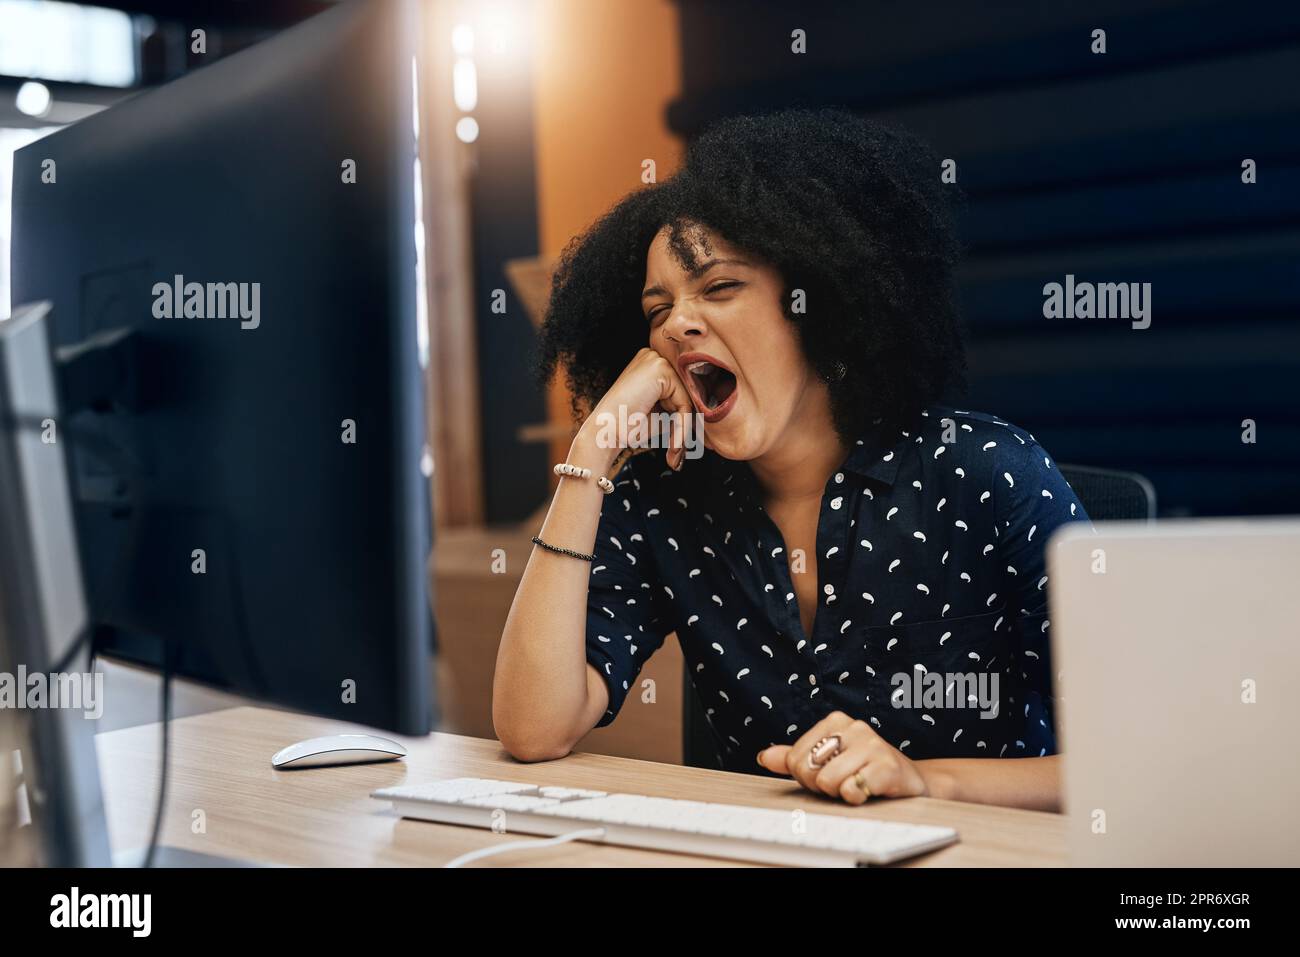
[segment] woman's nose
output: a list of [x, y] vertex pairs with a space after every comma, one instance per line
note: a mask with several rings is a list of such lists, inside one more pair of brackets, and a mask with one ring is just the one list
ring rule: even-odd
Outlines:
[[662, 327], [665, 337], [679, 342], [683, 341], [688, 337], [697, 337], [705, 334], [707, 326], [698, 314], [694, 304], [688, 303], [674, 307], [670, 315]]

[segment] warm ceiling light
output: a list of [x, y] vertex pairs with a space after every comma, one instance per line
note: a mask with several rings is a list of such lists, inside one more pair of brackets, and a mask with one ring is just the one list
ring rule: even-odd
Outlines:
[[479, 132], [479, 126], [476, 120], [472, 117], [467, 116], [459, 119], [456, 125], [456, 133], [458, 137], [462, 142], [471, 143], [477, 139]]
[[453, 66], [453, 97], [458, 109], [463, 112], [471, 112], [477, 105], [477, 75], [474, 62], [466, 58], [460, 58]]

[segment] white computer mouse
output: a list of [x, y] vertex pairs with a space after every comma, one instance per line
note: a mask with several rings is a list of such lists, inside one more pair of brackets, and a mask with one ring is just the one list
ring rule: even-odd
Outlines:
[[272, 758], [273, 768], [302, 768], [394, 760], [405, 756], [407, 752], [403, 746], [389, 739], [369, 734], [349, 733], [313, 738], [295, 743], [277, 752]]

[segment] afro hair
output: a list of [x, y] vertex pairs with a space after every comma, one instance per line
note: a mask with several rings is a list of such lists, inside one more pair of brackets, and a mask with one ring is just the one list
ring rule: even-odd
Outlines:
[[577, 415], [594, 406], [649, 337], [640, 301], [649, 246], [661, 228], [668, 227], [671, 249], [686, 270], [695, 267], [692, 227], [702, 226], [775, 268], [786, 286], [784, 313], [797, 328], [806, 359], [828, 381], [835, 428], [848, 441], [865, 433], [877, 421], [892, 427], [912, 422], [923, 408], [959, 393], [965, 387], [964, 347], [953, 273], [960, 253], [953, 222], [956, 186], [941, 183], [939, 161], [929, 148], [912, 136], [843, 111], [798, 109], [721, 120], [690, 145], [682, 169], [667, 181], [632, 192], [566, 248], [557, 267], [539, 345], [539, 375], [547, 381], [563, 366]]

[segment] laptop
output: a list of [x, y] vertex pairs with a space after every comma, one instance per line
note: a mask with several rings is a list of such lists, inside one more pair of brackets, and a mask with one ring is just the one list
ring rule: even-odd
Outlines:
[[1066, 526], [1049, 544], [1050, 614], [1070, 859], [1077, 866], [1300, 866], [1300, 519], [1173, 519], [1154, 524], [1131, 522]]

